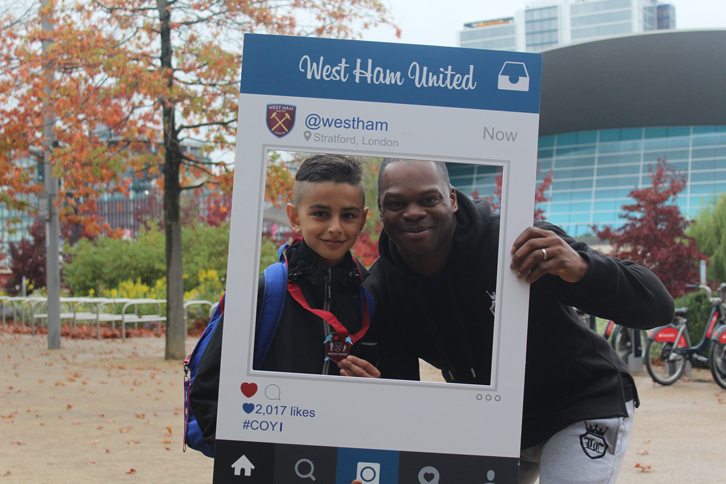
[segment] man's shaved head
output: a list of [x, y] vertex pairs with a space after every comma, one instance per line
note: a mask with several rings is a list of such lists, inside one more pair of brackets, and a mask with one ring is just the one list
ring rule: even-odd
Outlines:
[[[381, 192], [383, 175], [386, 167], [392, 163], [398, 162], [411, 163], [420, 160], [414, 160], [391, 158], [384, 158], [379, 169], [378, 180], [378, 189], [379, 197]], [[434, 164], [440, 176], [442, 183], [448, 188], [450, 185], [450, 180], [447, 168], [445, 162], [429, 161]]]

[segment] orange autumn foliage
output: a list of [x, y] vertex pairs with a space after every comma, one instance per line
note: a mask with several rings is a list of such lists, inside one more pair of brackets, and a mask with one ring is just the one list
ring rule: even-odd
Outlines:
[[[145, 175], [156, 180], [164, 195], [164, 225], [167, 242], [168, 326], [166, 358], [184, 358], [184, 343], [180, 193], [211, 184], [228, 193], [232, 184], [230, 164], [237, 119], [243, 33], [249, 32], [332, 37], [352, 37], [361, 29], [392, 23], [381, 0], [200, 0], [190, 1], [154, 0], [49, 0], [49, 5], [21, 23], [9, 16], [0, 18], [0, 154], [0, 184], [7, 188], [0, 193], [0, 200], [15, 208], [30, 209], [20, 196], [42, 189], [32, 173], [15, 162], [43, 145], [44, 99], [57, 118], [53, 131], [57, 144], [51, 155], [54, 176], [61, 178], [61, 219], [83, 224], [92, 236], [109, 227], [97, 216], [96, 201], [101, 193], [128, 193], [132, 176]], [[194, 157], [181, 143], [197, 143], [201, 154]], [[42, 29], [42, 19], [50, 20], [52, 32]], [[52, 42], [44, 54], [41, 49], [43, 39]], [[51, 81], [44, 73], [46, 68], [55, 72]]]

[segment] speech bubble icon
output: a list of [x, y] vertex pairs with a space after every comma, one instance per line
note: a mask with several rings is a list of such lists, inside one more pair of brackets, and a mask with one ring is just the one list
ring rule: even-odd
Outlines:
[[265, 389], [265, 396], [270, 400], [280, 400], [280, 395], [281, 391], [279, 387], [278, 386], [274, 384], [269, 384]]

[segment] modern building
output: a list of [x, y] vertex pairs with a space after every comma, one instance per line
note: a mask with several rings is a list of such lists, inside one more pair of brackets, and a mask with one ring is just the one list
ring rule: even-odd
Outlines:
[[[119, 191], [112, 185], [100, 193], [97, 202], [97, 214], [113, 229], [120, 229], [134, 238], [147, 219], [163, 219], [161, 196], [154, 187], [156, 179], [147, 172], [135, 173], [130, 171], [124, 175], [124, 180], [130, 180], [129, 193], [128, 197]], [[29, 238], [29, 229], [35, 222], [36, 218], [34, 209], [39, 204], [36, 195], [30, 194], [21, 196], [28, 202], [29, 211], [16, 210], [8, 208], [5, 203], [0, 203], [0, 253], [6, 253], [10, 242], [16, 243]], [[29, 172], [34, 174], [36, 183], [43, 185], [43, 165], [36, 156], [29, 156], [16, 160], [17, 164]], [[198, 207], [197, 211], [201, 217], [206, 216], [209, 195], [206, 193], [198, 194], [183, 194], [188, 198], [196, 198], [192, 201]], [[200, 159], [204, 156], [202, 152], [203, 144], [193, 141], [183, 141], [182, 152]], [[109, 135], [105, 137], [103, 128], [97, 128], [96, 133], [103, 139], [110, 139]], [[151, 145], [152, 152], [158, 152], [157, 145]]]
[[[692, 219], [702, 208], [726, 191], [726, 96], [723, 81], [726, 77], [726, 64], [723, 60], [726, 30], [678, 31], [670, 30], [569, 45], [544, 52], [538, 161], [540, 166], [539, 181], [552, 171], [554, 180], [546, 195], [551, 200], [541, 205], [548, 220], [561, 226], [575, 237], [589, 234], [593, 225], [622, 226], [621, 206], [633, 201], [627, 195], [634, 189], [651, 185], [649, 171], [661, 157], [687, 178], [687, 185], [676, 201], [683, 214]], [[494, 192], [496, 174], [492, 168], [450, 164], [451, 183], [469, 196], [475, 191], [482, 197]]]
[[515, 12], [513, 17], [467, 23], [459, 34], [459, 43], [461, 47], [503, 50], [538, 52], [569, 44], [622, 35], [666, 29], [675, 29], [675, 9], [672, 5], [661, 3], [655, 0], [561, 0], [557, 1], [536, 1], [527, 9]]

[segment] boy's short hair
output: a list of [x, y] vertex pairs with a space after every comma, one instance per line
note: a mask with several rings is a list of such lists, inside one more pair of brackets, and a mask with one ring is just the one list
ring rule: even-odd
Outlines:
[[293, 202], [297, 207], [307, 193], [303, 186], [307, 184], [298, 182], [321, 183], [325, 182], [342, 183], [360, 187], [363, 207], [365, 203], [365, 187], [363, 183], [363, 166], [361, 161], [358, 157], [332, 154], [318, 154], [307, 159], [303, 162], [295, 176], [296, 181], [293, 192]]

